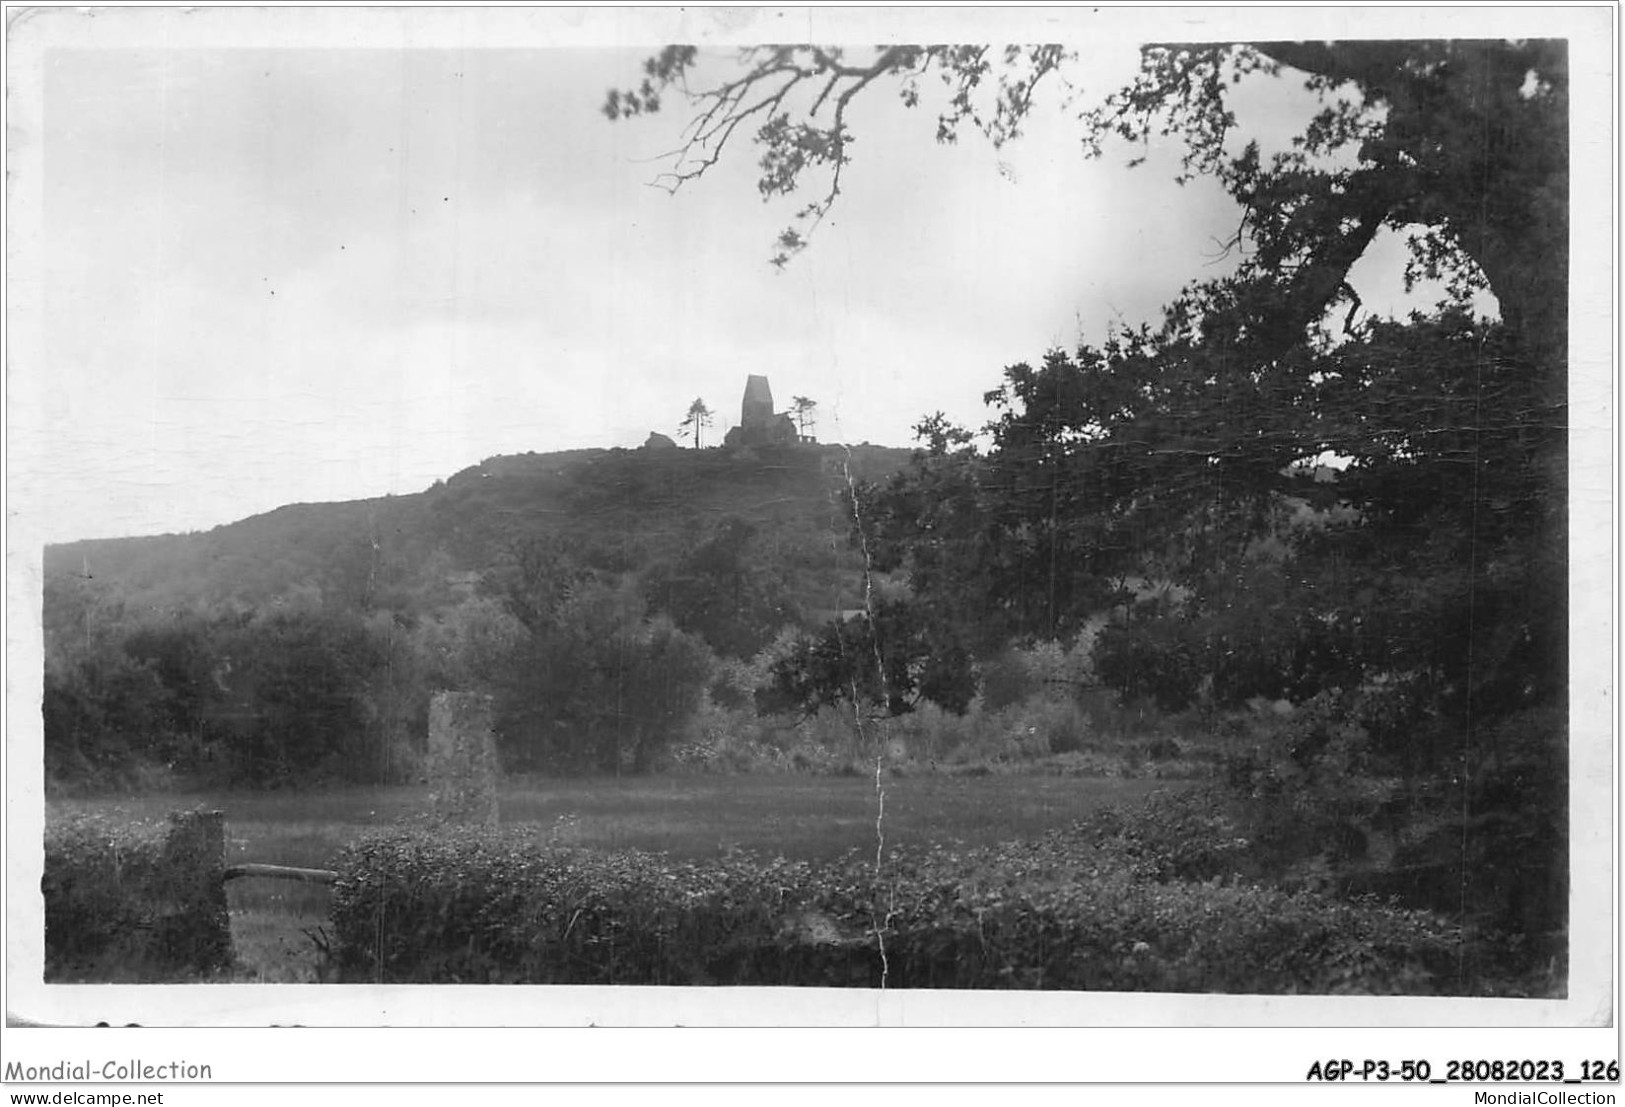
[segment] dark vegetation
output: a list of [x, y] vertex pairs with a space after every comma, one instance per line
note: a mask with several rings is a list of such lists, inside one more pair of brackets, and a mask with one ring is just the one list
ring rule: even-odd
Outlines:
[[[1113, 837], [1086, 823], [1026, 841], [964, 851], [939, 847], [892, 852], [878, 868], [869, 850], [814, 863], [740, 854], [687, 863], [635, 851], [605, 853], [538, 847], [528, 834], [401, 829], [363, 839], [342, 856], [333, 912], [336, 954], [343, 979], [377, 982], [747, 985], [1353, 994], [1448, 994], [1505, 987], [1502, 963], [1463, 965], [1461, 932], [1436, 915], [1382, 904], [1187, 875], [1191, 869], [1223, 869], [1227, 841], [1147, 840], [1163, 827], [1155, 809], [1131, 839]], [[1498, 947], [1480, 942], [1479, 957]]]
[[[927, 699], [958, 711], [967, 670], [1005, 681], [995, 658], [1013, 644], [1086, 643], [1092, 681], [1163, 714], [1196, 715], [1226, 750], [1224, 777], [1275, 877], [1324, 869], [1522, 934], [1533, 947], [1560, 943], [1566, 910], [1568, 72], [1563, 41], [1165, 43], [1144, 47], [1139, 75], [1081, 116], [1085, 152], [1177, 153], [1183, 178], [1212, 177], [1238, 205], [1227, 273], [1186, 287], [1156, 326], [1125, 327], [1094, 343], [1006, 369], [985, 445], [936, 416], [918, 426], [925, 449], [909, 472], [863, 490], [866, 550], [910, 583], [904, 605], [863, 628], [833, 630], [774, 664], [774, 693], [813, 706], [841, 683], [856, 698], [893, 713]], [[939, 141], [978, 129], [997, 146], [1017, 138], [1038, 91], [1087, 61], [1064, 46], [901, 46], [862, 51], [790, 44], [742, 50], [728, 76], [705, 80], [696, 48], [674, 44], [648, 60], [639, 86], [611, 91], [603, 109], [611, 120], [649, 115], [680, 99], [691, 115], [663, 181], [675, 189], [699, 180], [732, 142], [756, 144], [763, 198], [811, 190], [773, 250], [773, 265], [789, 264], [837, 202], [857, 144], [846, 115], [852, 98], [891, 88], [907, 110], [935, 110]], [[1348, 272], [1384, 231], [1409, 241], [1406, 278], [1441, 281], [1444, 301], [1404, 320], [1365, 319]], [[1274, 152], [1247, 138], [1236, 88], [1265, 89], [1277, 79], [1307, 89], [1317, 104], [1293, 139]], [[1476, 317], [1473, 294], [1493, 295], [1499, 319]]]
[[46, 778], [58, 790], [154, 787], [170, 783], [260, 787], [415, 779], [420, 770], [428, 698], [435, 689], [479, 686], [499, 694], [509, 768], [564, 772], [646, 770], [681, 734], [705, 693], [715, 658], [749, 659], [785, 628], [806, 625], [862, 602], [862, 556], [848, 546], [847, 481], [884, 475], [906, 463], [907, 451], [864, 447], [760, 450], [747, 457], [719, 451], [600, 451], [493, 459], [421, 494], [348, 504], [298, 505], [197, 535], [81, 542], [47, 549], [44, 605]]
[[208, 974], [227, 969], [234, 960], [228, 910], [217, 850], [213, 856], [195, 832], [197, 816], [177, 812], [167, 822], [115, 820], [93, 812], [53, 820], [46, 833], [44, 873], [45, 974], [47, 979], [116, 979], [122, 982], [161, 981], [197, 973]]
[[[927, 415], [913, 457], [812, 448], [499, 458], [417, 498], [280, 512], [199, 538], [51, 550], [47, 568], [47, 774], [58, 787], [138, 781], [155, 767], [234, 784], [411, 778], [425, 696], [435, 687], [485, 688], [496, 696], [503, 755], [511, 767], [577, 773], [778, 769], [836, 772], [1046, 771], [1208, 777], [1212, 786], [1027, 845], [803, 865], [736, 859], [704, 864], [530, 847], [501, 836], [392, 833], [354, 847], [336, 908], [345, 971], [360, 979], [874, 982], [879, 946], [896, 953], [890, 984], [1560, 993], [1567, 947], [1567, 77], [1562, 43], [1371, 43], [1148, 46], [1140, 78], [1084, 117], [1086, 147], [1173, 136], [1187, 172], [1217, 178], [1242, 212], [1228, 274], [1188, 287], [1160, 320], [1004, 370], [981, 435]], [[973, 123], [999, 142], [1016, 135], [1037, 83], [1070, 63], [1061, 48], [891, 47], [855, 63], [838, 51], [791, 46], [746, 51], [732, 82], [687, 84], [696, 51], [675, 46], [650, 59], [642, 87], [611, 94], [612, 119], [660, 110], [662, 93], [683, 88], [699, 115], [686, 136], [714, 160], [741, 122], [761, 146], [765, 197], [823, 172], [829, 187], [777, 244], [784, 264], [839, 196], [849, 97], [892, 81], [913, 108], [928, 77], [947, 85], [939, 135]], [[1443, 281], [1444, 302], [1402, 320], [1362, 318], [1347, 272], [1384, 229], [1409, 236], [1412, 276]], [[1230, 88], [1272, 78], [1300, 80], [1322, 107], [1279, 154], [1235, 140]], [[674, 181], [694, 180], [711, 163], [678, 156]], [[388, 943], [362, 930], [380, 911], [396, 922]], [[1494, 296], [1499, 318], [1480, 317], [1472, 295]], [[92, 556], [119, 582], [83, 579]]]
[[[212, 941], [174, 941], [169, 960], [149, 956], [155, 905], [151, 880], [161, 869], [166, 817], [178, 808], [219, 809], [226, 814], [225, 864], [264, 863], [331, 869], [340, 853], [359, 840], [423, 823], [429, 789], [421, 784], [313, 789], [57, 797], [48, 809], [46, 908], [47, 979], [63, 982], [159, 980], [312, 983], [336, 979], [331, 888], [316, 884], [240, 878], [225, 885], [230, 909], [231, 964], [221, 966]], [[628, 849], [693, 863], [750, 852], [818, 864], [873, 845], [876, 822], [873, 777], [802, 773], [545, 778], [509, 777], [500, 788], [502, 826], [509, 841], [529, 840], [534, 848], [610, 855]], [[987, 776], [920, 774], [887, 780], [886, 842], [911, 851], [946, 842], [963, 851], [1042, 835], [1109, 805], [1137, 800], [1164, 786], [1157, 782], [1004, 773]], [[188, 915], [196, 938], [211, 908], [194, 896], [168, 906], [172, 933]], [[135, 840], [151, 844], [151, 852], [137, 853]]]

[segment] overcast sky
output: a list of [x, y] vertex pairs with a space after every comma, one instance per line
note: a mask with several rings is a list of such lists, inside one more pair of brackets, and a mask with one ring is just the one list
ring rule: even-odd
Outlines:
[[[105, 10], [95, 13], [48, 10], [11, 38], [24, 106], [14, 111], [11, 157], [23, 181], [12, 210], [30, 264], [14, 265], [10, 311], [32, 327], [11, 352], [9, 492], [45, 541], [206, 528], [289, 503], [411, 493], [493, 454], [641, 444], [652, 429], [672, 435], [696, 396], [716, 410], [715, 440], [735, 421], [746, 374], [766, 373], [781, 409], [797, 394], [817, 400], [821, 440], [910, 445], [910, 426], [932, 410], [978, 426], [1004, 366], [1150, 319], [1186, 282], [1222, 271], [1216, 243], [1234, 229], [1237, 213], [1209, 181], [1178, 187], [1169, 155], [1128, 171], [1126, 148], [1089, 161], [1056, 87], [1034, 112], [1025, 139], [999, 152], [973, 132], [954, 148], [935, 144], [932, 114], [905, 110], [888, 87], [858, 102], [844, 198], [809, 250], [781, 274], [766, 262], [796, 203], [763, 203], [754, 191], [754, 152], [743, 143], [707, 177], [672, 195], [650, 186], [683, 118], [679, 111], [612, 125], [599, 111], [608, 87], [634, 83], [648, 46], [630, 45], [626, 17], [482, 12], [264, 10]], [[1089, 38], [1086, 67], [1072, 71], [1087, 101], [1116, 86], [1137, 64], [1132, 24]], [[818, 25], [787, 27], [758, 12], [756, 24], [659, 27], [694, 38], [817, 37]], [[1264, 134], [1283, 134], [1305, 111], [1276, 84], [1244, 121]], [[1398, 298], [1396, 251], [1360, 271], [1368, 309]]]
[[[955, 149], [935, 146], [931, 116], [903, 112], [887, 89], [861, 107], [846, 198], [811, 250], [780, 276], [766, 265], [772, 240], [795, 205], [758, 202], [748, 149], [675, 198], [647, 187], [676, 131], [676, 116], [611, 125], [598, 112], [606, 88], [635, 81], [639, 59], [663, 42], [821, 41], [1065, 42], [1085, 51], [1083, 94], [1097, 96], [1128, 74], [1145, 39], [1568, 34], [1589, 84], [1574, 85], [1576, 214], [1571, 442], [1576, 448], [1570, 522], [1581, 555], [1572, 561], [1576, 734], [1575, 780], [1594, 785], [1610, 774], [1612, 421], [1611, 140], [1613, 9], [1534, 8], [1194, 9], [911, 10], [905, 15], [740, 9], [566, 12], [511, 9], [37, 9], [7, 15], [7, 754], [15, 765], [39, 766], [39, 543], [206, 528], [289, 503], [410, 493], [494, 453], [639, 444], [651, 429], [671, 434], [696, 395], [732, 421], [747, 373], [767, 373], [781, 406], [800, 393], [820, 402], [819, 437], [908, 445], [910, 425], [930, 410], [976, 425], [1003, 366], [1149, 318], [1183, 283], [1216, 273], [1213, 240], [1233, 231], [1236, 213], [1206, 184], [1177, 188], [1165, 157], [1130, 173], [1121, 149], [1090, 163], [1055, 100], [1038, 105], [1025, 141], [996, 155], [972, 136]], [[180, 1008], [179, 1026], [261, 1021], [271, 1002], [225, 988], [93, 997], [99, 1019], [114, 1000], [143, 1022]], [[386, 1023], [529, 1025], [535, 997], [506, 991], [500, 1000], [437, 991], [387, 1002]], [[264, 1022], [374, 1025], [381, 999], [362, 988]], [[6, 773], [10, 840], [38, 841], [41, 776]], [[1398, 304], [1395, 251], [1356, 273], [1368, 309]], [[27, 1011], [48, 1021], [85, 1022], [84, 995], [33, 989]], [[1269, 97], [1245, 122], [1278, 137], [1299, 107]], [[648, 995], [612, 1003], [595, 995], [579, 1011], [647, 1022]], [[1608, 825], [1609, 790], [1586, 788], [1575, 825]], [[1305, 1025], [1344, 1026], [1344, 1008], [1294, 1007]], [[1283, 1017], [1240, 998], [1235, 1025], [1275, 1025]], [[1022, 999], [1021, 1020], [1077, 1025], [1050, 1008]], [[11, 864], [8, 904], [27, 903], [30, 874]], [[1135, 1002], [1131, 1015], [1176, 1021], [1183, 1007]], [[876, 1007], [859, 997], [830, 1021], [872, 1021]], [[1607, 953], [1605, 928], [1589, 922], [1576, 947]], [[327, 1058], [334, 1073], [357, 1059], [349, 1038]], [[261, 1049], [238, 1058], [240, 1070], [277, 1053]], [[1462, 1026], [1498, 1018], [1463, 1008]]]

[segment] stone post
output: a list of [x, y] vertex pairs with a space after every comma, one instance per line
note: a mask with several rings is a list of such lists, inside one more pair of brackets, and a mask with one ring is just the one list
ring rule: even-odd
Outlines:
[[221, 811], [171, 812], [160, 865], [152, 889], [158, 913], [153, 925], [158, 955], [171, 962], [208, 970], [231, 964], [232, 956], [229, 910], [224, 887], [225, 851], [224, 817]]
[[498, 764], [491, 721], [491, 696], [482, 693], [444, 692], [434, 694], [430, 704], [428, 764], [431, 811], [447, 821], [495, 826], [498, 820], [497, 792]]

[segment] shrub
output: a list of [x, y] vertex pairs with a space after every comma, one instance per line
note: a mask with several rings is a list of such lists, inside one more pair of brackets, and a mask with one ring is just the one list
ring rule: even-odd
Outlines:
[[[933, 763], [945, 760], [956, 750], [974, 744], [977, 732], [985, 724], [980, 712], [956, 713], [932, 703], [924, 703], [913, 712], [887, 722], [879, 733], [879, 739], [886, 748], [890, 759]], [[872, 751], [868, 759], [874, 760]]]
[[1525, 936], [1536, 945], [1561, 948], [1566, 938], [1568, 891], [1566, 721], [1561, 710], [1539, 709], [1520, 712], [1479, 731], [1462, 779], [1428, 797], [1406, 796], [1418, 810], [1385, 871], [1361, 875], [1360, 885], [1423, 906], [1462, 915], [1465, 919]]
[[229, 916], [221, 877], [222, 852], [208, 836], [207, 816], [183, 812], [172, 816], [167, 826], [151, 822], [117, 823], [102, 815], [76, 815], [47, 826], [42, 891], [44, 899], [46, 974], [48, 980], [103, 974], [99, 966], [136, 979], [168, 979], [178, 971], [213, 972], [231, 962]]
[[754, 691], [765, 679], [764, 672], [753, 664], [731, 657], [722, 657], [717, 659], [708, 688], [708, 702], [720, 708], [732, 710], [748, 707], [753, 704]]
[[497, 726], [505, 765], [511, 770], [561, 772], [645, 772], [654, 768], [668, 746], [679, 741], [704, 701], [711, 674], [711, 656], [702, 641], [677, 629], [667, 617], [644, 618], [642, 599], [628, 582], [615, 588], [602, 584], [584, 585], [572, 591], [544, 632], [535, 633], [511, 657], [497, 681]]
[[1154, 700], [1165, 711], [1181, 711], [1197, 701], [1204, 667], [1201, 643], [1194, 638], [1185, 622], [1171, 615], [1167, 617], [1145, 619], [1132, 623], [1113, 623], [1102, 630], [1094, 644], [1092, 657], [1101, 682], [1131, 699], [1143, 697]]
[[1434, 916], [1368, 904], [1339, 903], [1318, 895], [1223, 882], [1145, 882], [1121, 871], [1104, 870], [1085, 881], [1067, 880], [1027, 889], [990, 886], [961, 895], [943, 926], [910, 929], [887, 943], [893, 955], [910, 968], [914, 987], [1022, 987], [1112, 991], [1419, 994], [1456, 991], [1459, 983], [1450, 976], [1457, 933]]
[[398, 829], [363, 840], [342, 856], [333, 905], [335, 941], [342, 972], [353, 981], [855, 986], [1190, 991], [1422, 993], [1463, 992], [1473, 984], [1453, 975], [1461, 932], [1431, 914], [1217, 880], [1180, 879], [1192, 864], [1177, 857], [1130, 865], [1130, 848], [1099, 845], [1096, 831], [1082, 827], [1029, 842], [969, 851], [892, 851], [878, 872], [872, 855], [855, 853], [817, 865], [735, 853], [705, 862], [678, 862], [639, 852], [590, 853], [547, 845], [516, 831]]
[[[634, 851], [600, 854], [541, 844], [524, 832], [418, 828], [387, 832], [360, 842], [341, 857], [332, 910], [339, 970], [352, 980], [476, 983], [680, 984], [733, 983], [725, 970], [740, 949], [773, 938], [783, 902], [802, 881], [797, 872], [806, 868], [781, 861], [761, 865], [741, 854], [703, 865], [670, 863], [661, 857]], [[741, 947], [736, 938], [745, 933], [752, 939]]]
[[1250, 729], [1251, 747], [1226, 759], [1225, 777], [1235, 793], [1248, 801], [1250, 825], [1261, 844], [1270, 848], [1281, 866], [1318, 857], [1342, 862], [1362, 851], [1360, 845], [1400, 787], [1397, 779], [1378, 773], [1382, 766], [1371, 752], [1368, 732], [1349, 715], [1349, 696], [1336, 692], [1322, 692], [1286, 714], [1260, 713]]
[[999, 710], [1020, 702], [1036, 692], [1037, 688], [1019, 651], [1008, 650], [987, 660], [979, 666], [982, 706], [989, 710]]
[[1089, 723], [1078, 707], [1072, 702], [1035, 698], [1010, 707], [992, 717], [989, 729], [996, 737], [996, 747], [988, 752], [993, 757], [1004, 760], [1029, 760], [1055, 754], [1075, 752], [1087, 748], [1090, 735]]
[[1136, 806], [1105, 808], [1074, 824], [1073, 833], [1094, 843], [1116, 866], [1143, 879], [1161, 882], [1176, 880], [1208, 880], [1216, 878], [1256, 878], [1262, 875], [1245, 822], [1235, 803], [1216, 786], [1186, 788], [1177, 792], [1158, 791]]
[[987, 709], [998, 710], [1035, 698], [1058, 701], [1073, 698], [1079, 689], [1091, 683], [1094, 675], [1090, 655], [1103, 622], [1096, 620], [1070, 645], [1053, 641], [1041, 641], [1023, 648], [1010, 648], [980, 665], [983, 704]]

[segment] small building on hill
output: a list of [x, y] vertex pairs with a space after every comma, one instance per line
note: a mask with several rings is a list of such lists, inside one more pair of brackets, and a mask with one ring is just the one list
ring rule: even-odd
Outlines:
[[766, 376], [753, 374], [748, 376], [741, 404], [741, 422], [727, 433], [723, 445], [730, 447], [795, 445], [802, 440], [789, 413], [775, 413], [770, 384]]
[[640, 449], [651, 451], [677, 450], [677, 443], [671, 438], [661, 433], [652, 431]]

